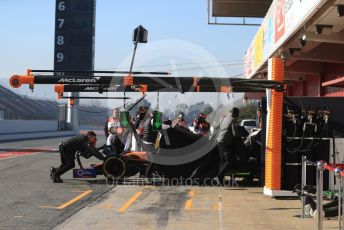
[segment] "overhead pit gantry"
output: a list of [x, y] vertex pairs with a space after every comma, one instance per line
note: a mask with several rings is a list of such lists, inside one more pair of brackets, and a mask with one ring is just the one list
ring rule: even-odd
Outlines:
[[[194, 92], [216, 92], [220, 93], [243, 92], [264, 92], [267, 88], [282, 92], [284, 88], [283, 82], [278, 81], [235, 78], [191, 77], [172, 77], [168, 72], [133, 72], [130, 74], [124, 71], [63, 71], [63, 75], [58, 75], [62, 71], [45, 70], [28, 70], [26, 75], [13, 75], [10, 80], [11, 87], [18, 88], [24, 84], [28, 84], [32, 90], [35, 84], [54, 84], [56, 93], [58, 94], [58, 98], [63, 98], [63, 93], [68, 92], [95, 92], [99, 93], [108, 92], [139, 92], [143, 93], [150, 92], [177, 92], [181, 93]], [[129, 74], [125, 76], [118, 74]]]
[[[133, 133], [137, 143], [141, 143], [139, 138], [137, 138], [136, 130], [129, 121], [129, 111], [142, 100], [146, 96], [145, 92], [157, 92], [159, 100], [159, 92], [172, 92], [187, 93], [208, 92], [221, 93], [242, 92], [263, 92], [267, 89], [272, 89], [272, 94], [277, 93], [283, 96], [284, 85], [283, 81], [232, 78], [192, 77], [174, 77], [169, 74], [157, 74], [150, 72], [130, 73], [106, 73], [95, 71], [65, 71], [61, 73], [54, 71], [27, 71], [27, 75], [15, 75], [11, 77], [10, 82], [12, 87], [17, 88], [25, 84], [29, 85], [33, 89], [35, 84], [51, 84], [55, 85], [55, 90], [61, 98], [65, 92], [94, 92], [98, 93], [107, 92], [142, 92], [144, 95], [132, 106], [121, 113], [121, 126], [128, 127]], [[205, 142], [200, 142], [191, 146], [195, 147], [195, 151], [201, 151], [202, 156], [193, 161], [187, 162], [182, 161], [178, 162], [173, 161], [171, 166], [159, 163], [157, 169], [161, 176], [176, 178], [183, 177], [187, 178], [195, 168], [205, 164], [207, 173], [213, 168], [208, 168], [207, 164], [211, 159], [215, 162], [209, 165], [218, 165], [217, 160], [209, 157], [219, 156], [213, 153], [217, 151], [206, 137]], [[135, 167], [139, 164], [148, 164], [148, 152], [128, 152], [117, 157], [111, 156], [107, 159], [99, 166], [104, 171], [104, 175], [109, 175], [113, 178], [120, 178], [129, 177], [136, 174]], [[173, 129], [168, 129], [168, 136], [184, 139], [192, 144], [199, 140], [202, 141], [191, 134], [179, 132]], [[157, 102], [157, 108], [153, 113], [153, 130], [162, 131], [162, 114], [158, 109], [159, 101]], [[163, 142], [160, 139], [158, 147], [162, 156], [166, 156], [171, 148], [167, 146], [164, 135], [162, 135]], [[111, 171], [113, 165], [121, 165], [121, 168]], [[271, 104], [277, 104], [280, 100], [273, 100]], [[205, 176], [201, 174], [196, 176], [201, 178]], [[209, 148], [204, 149], [203, 146], [208, 146]], [[180, 154], [186, 155], [187, 151]], [[198, 148], [202, 145], [202, 149]]]

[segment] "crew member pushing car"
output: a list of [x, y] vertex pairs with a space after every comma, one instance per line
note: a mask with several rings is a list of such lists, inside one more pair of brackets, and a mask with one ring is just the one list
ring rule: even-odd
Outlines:
[[86, 135], [80, 134], [65, 140], [61, 142], [59, 146], [59, 150], [61, 159], [61, 165], [57, 168], [52, 167], [50, 170], [50, 177], [54, 183], [61, 183], [63, 182], [60, 176], [69, 170], [75, 168], [75, 156], [76, 152], [81, 152], [81, 155], [87, 158], [91, 156], [95, 156], [99, 159], [102, 159], [104, 157], [99, 153], [98, 153], [95, 147], [97, 139], [94, 131], [88, 131]]

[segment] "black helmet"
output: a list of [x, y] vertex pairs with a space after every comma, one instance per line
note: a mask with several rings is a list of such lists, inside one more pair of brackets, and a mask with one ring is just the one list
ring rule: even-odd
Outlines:
[[184, 118], [185, 114], [183, 112], [179, 112], [177, 116], [177, 118]]
[[240, 112], [239, 108], [235, 107], [233, 107], [230, 111], [230, 112], [232, 115], [232, 117], [238, 117]]

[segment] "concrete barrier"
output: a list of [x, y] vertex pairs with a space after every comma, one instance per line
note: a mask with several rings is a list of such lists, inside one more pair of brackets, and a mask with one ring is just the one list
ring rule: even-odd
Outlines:
[[0, 142], [12, 141], [19, 140], [35, 139], [59, 137], [71, 136], [75, 135], [79, 133], [79, 131], [55, 131], [53, 132], [37, 132], [33, 133], [13, 134], [1, 134], [0, 137]]
[[6, 141], [21, 140], [27, 139], [44, 138], [58, 137], [69, 136], [75, 135], [79, 133], [79, 131], [58, 131], [58, 120], [0, 120], [0, 141], [2, 142]]
[[58, 131], [58, 121], [56, 120], [0, 120], [0, 135], [7, 134], [17, 134], [15, 133], [21, 134], [26, 133], [47, 132], [54, 132]]

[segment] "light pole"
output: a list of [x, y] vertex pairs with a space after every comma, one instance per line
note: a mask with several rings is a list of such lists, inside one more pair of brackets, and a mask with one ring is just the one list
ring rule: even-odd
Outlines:
[[[135, 58], [137, 47], [138, 43], [147, 43], [148, 31], [141, 25], [139, 25], [133, 32], [133, 36], [132, 40], [134, 43], [134, 48], [132, 57], [129, 72], [128, 77], [131, 77], [133, 66]], [[123, 107], [125, 110], [126, 101], [124, 98], [123, 102]], [[124, 97], [126, 96], [126, 92], [124, 90]]]

